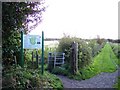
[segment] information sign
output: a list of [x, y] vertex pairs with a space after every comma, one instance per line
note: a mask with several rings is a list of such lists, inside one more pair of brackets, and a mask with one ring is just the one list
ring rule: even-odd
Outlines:
[[42, 47], [42, 37], [38, 35], [23, 35], [23, 48], [26, 49], [41, 49]]

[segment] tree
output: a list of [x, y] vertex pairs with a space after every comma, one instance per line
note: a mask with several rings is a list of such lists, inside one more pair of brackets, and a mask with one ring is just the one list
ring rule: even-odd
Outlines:
[[45, 10], [44, 4], [44, 0], [40, 0], [40, 2], [3, 2], [2, 5], [2, 49], [3, 47], [2, 55], [3, 63], [5, 64], [9, 63], [13, 61], [13, 56], [15, 55], [17, 56], [17, 60], [19, 59], [20, 43], [20, 29], [23, 28], [24, 28], [24, 33], [27, 33], [35, 28], [38, 24], [39, 23], [42, 21], [42, 14]]

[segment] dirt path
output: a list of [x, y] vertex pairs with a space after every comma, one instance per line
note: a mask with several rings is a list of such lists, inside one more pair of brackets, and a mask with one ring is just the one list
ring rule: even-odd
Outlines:
[[61, 80], [63, 84], [64, 88], [112, 88], [113, 84], [116, 83], [118, 74], [118, 69], [116, 72], [110, 73], [102, 73], [89, 79], [83, 80], [81, 81], [70, 79], [65, 76], [56, 75], [61, 79]]

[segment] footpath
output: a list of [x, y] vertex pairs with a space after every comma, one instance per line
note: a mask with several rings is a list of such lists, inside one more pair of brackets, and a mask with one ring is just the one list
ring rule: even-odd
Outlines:
[[[118, 78], [118, 71], [120, 71], [120, 69], [117, 64], [116, 61], [117, 63], [117, 58], [114, 54], [110, 45], [108, 44], [106, 44], [101, 53], [96, 57], [95, 56], [94, 62], [94, 68], [99, 68], [101, 72], [101, 73], [89, 79], [81, 80], [81, 81], [70, 79], [69, 78], [65, 76], [57, 75], [61, 80], [63, 84], [64, 88], [113, 88], [113, 86], [116, 82]], [[109, 72], [112, 68], [114, 70], [116, 68], [118, 68], [118, 70], [116, 70], [117, 71], [111, 73], [107, 73], [108, 70]], [[95, 67], [96, 64], [97, 67]]]
[[99, 74], [96, 76], [92, 77], [92, 78], [80, 81], [71, 79], [67, 78], [69, 77], [57, 75], [59, 77], [63, 84], [64, 88], [113, 88], [113, 85], [116, 83], [118, 75], [118, 70], [112, 73], [103, 73]]

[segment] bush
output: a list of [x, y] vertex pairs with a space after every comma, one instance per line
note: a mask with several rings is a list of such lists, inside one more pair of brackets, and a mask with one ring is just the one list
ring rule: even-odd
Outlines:
[[92, 52], [90, 46], [89, 48], [85, 40], [80, 39], [75, 37], [63, 37], [60, 41], [58, 47], [58, 51], [66, 53], [65, 54], [65, 64], [68, 64], [70, 67], [70, 61], [71, 49], [71, 45], [74, 41], [78, 43], [78, 67], [81, 68], [87, 65], [91, 62], [91, 54]]
[[[3, 76], [2, 74], [3, 80], [2, 78], [3, 82], [2, 88], [5, 89], [26, 89], [24, 90], [28, 89], [32, 89], [39, 88], [37, 89], [44, 88], [63, 88], [62, 82], [54, 75], [49, 73], [46, 71], [45, 70], [44, 75], [41, 75], [40, 69], [35, 69], [37, 70], [32, 69], [22, 68], [19, 66], [14, 66], [10, 67], [11, 68], [4, 70], [3, 68]], [[57, 81], [57, 85], [56, 83]]]
[[99, 53], [100, 51], [101, 53], [101, 50], [104, 46], [106, 43], [106, 41], [104, 39], [101, 44], [98, 44], [96, 39], [92, 39], [90, 40], [89, 41], [88, 46], [90, 47], [92, 51], [91, 56], [94, 57], [98, 55]]
[[68, 75], [68, 72], [65, 68], [61, 67], [55, 67], [52, 71], [52, 73], [62, 75], [66, 75], [64, 76]]
[[71, 38], [67, 37], [63, 37], [60, 41], [58, 47], [58, 51], [60, 52], [64, 52], [65, 54], [65, 62], [68, 63], [70, 62], [70, 53], [72, 41], [73, 42], [75, 41]]
[[111, 46], [115, 55], [116, 55], [119, 60], [120, 58], [120, 44], [115, 44], [111, 43]]
[[88, 45], [85, 40], [81, 40], [81, 43], [79, 43], [79, 54], [78, 61], [79, 59], [78, 64], [79, 69], [80, 69], [90, 64], [92, 60], [92, 55], [91, 57], [92, 51], [92, 50]]
[[80, 73], [78, 72], [74, 75], [69, 74], [69, 76], [67, 77], [78, 80], [82, 80], [83, 79]]

